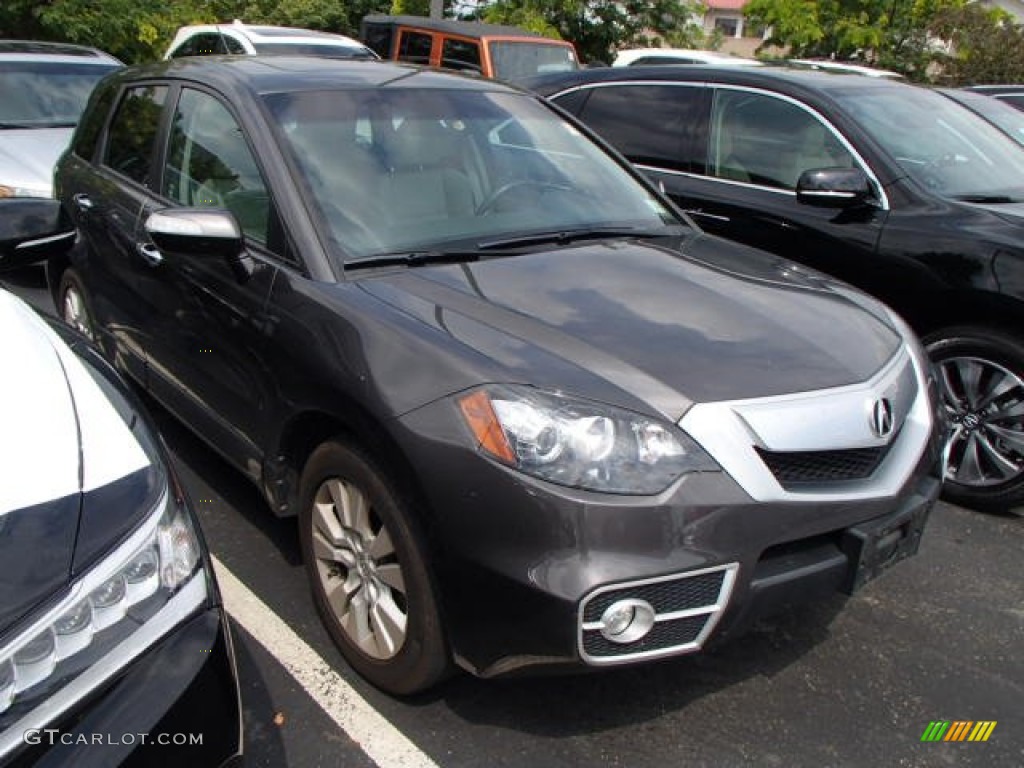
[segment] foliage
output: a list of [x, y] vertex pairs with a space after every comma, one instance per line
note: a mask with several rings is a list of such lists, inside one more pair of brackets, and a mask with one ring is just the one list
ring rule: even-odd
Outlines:
[[943, 65], [942, 80], [956, 85], [1024, 82], [1024, 28], [1012, 22], [1009, 16], [998, 9], [988, 9], [973, 3], [958, 9], [951, 9], [937, 15], [929, 29], [936, 37], [949, 41], [950, 54], [940, 58]]
[[857, 60], [902, 72], [915, 79], [926, 79], [930, 62], [942, 55], [931, 32], [934, 20], [941, 15], [962, 9], [968, 0], [750, 0], [745, 9], [746, 19], [769, 28], [773, 31], [765, 45], [788, 47], [793, 57], [825, 57], [840, 60]]
[[0, 38], [51, 40], [89, 45], [108, 51], [128, 63], [160, 59], [178, 27], [188, 24], [222, 22], [238, 18], [247, 22], [300, 27], [357, 35], [361, 18], [368, 13], [389, 11], [391, 0], [174, 0], [51, 0], [42, 3], [32, 0], [4, 0], [0, 7]]
[[560, 37], [574, 43], [583, 61], [609, 62], [618, 48], [657, 45], [664, 43], [680, 47], [700, 47], [703, 40], [703, 30], [699, 22], [702, 7], [692, 0], [492, 0], [480, 4], [478, 11], [481, 18], [488, 22], [515, 25], [554, 37]]

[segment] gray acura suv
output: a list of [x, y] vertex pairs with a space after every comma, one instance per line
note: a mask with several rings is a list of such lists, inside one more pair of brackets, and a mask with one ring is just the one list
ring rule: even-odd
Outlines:
[[451, 663], [485, 677], [534, 666], [627, 664], [693, 652], [782, 603], [855, 588], [915, 550], [939, 487], [934, 383], [919, 344], [901, 320], [874, 298], [780, 258], [705, 235], [615, 153], [540, 99], [502, 84], [391, 63], [272, 57], [208, 58], [125, 69], [100, 84], [56, 176], [57, 193], [81, 234], [69, 256], [50, 259], [48, 273], [60, 315], [261, 488], [274, 515], [296, 516], [311, 588], [326, 625], [351, 666], [384, 690], [403, 695], [436, 684]]

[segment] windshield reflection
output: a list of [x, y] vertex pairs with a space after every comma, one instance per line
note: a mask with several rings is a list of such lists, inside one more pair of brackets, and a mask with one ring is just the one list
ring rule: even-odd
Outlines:
[[556, 115], [526, 95], [466, 90], [395, 89], [270, 94], [265, 97], [309, 194], [322, 215], [332, 239], [348, 261], [381, 254], [475, 246], [482, 242], [529, 234], [607, 228], [653, 231], [684, 224], [605, 152]]
[[845, 109], [888, 151], [911, 178], [936, 194], [950, 198], [971, 199], [999, 198], [1024, 201], [1024, 154], [1019, 146], [995, 127], [966, 108], [937, 93], [921, 88], [852, 89], [835, 95]]

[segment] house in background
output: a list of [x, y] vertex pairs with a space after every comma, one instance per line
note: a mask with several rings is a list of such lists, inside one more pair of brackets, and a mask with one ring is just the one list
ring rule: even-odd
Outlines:
[[[720, 52], [752, 58], [756, 49], [763, 41], [765, 35], [763, 27], [754, 27], [744, 18], [743, 10], [748, 0], [704, 0], [707, 9], [704, 18], [704, 29], [709, 34], [719, 30], [723, 38]], [[1017, 4], [1024, 6], [1024, 0]], [[1003, 3], [1011, 0], [1002, 0]]]

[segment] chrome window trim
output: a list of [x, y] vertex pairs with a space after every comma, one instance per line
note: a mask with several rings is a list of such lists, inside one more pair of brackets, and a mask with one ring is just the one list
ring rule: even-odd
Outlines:
[[[807, 112], [835, 136], [869, 178], [877, 195], [880, 210], [888, 212], [891, 208], [888, 197], [877, 176], [863, 157], [837, 128], [817, 110], [793, 97], [762, 88], [713, 82], [709, 80], [683, 82], [660, 80], [617, 80], [608, 82], [590, 83], [573, 86], [548, 97], [553, 100], [573, 92], [626, 85], [668, 85], [678, 87], [694, 87], [740, 91], [754, 93], [783, 100]], [[654, 167], [635, 165], [640, 169], [704, 180], [709, 180], [752, 189], [772, 192], [796, 198], [795, 191], [734, 180], [722, 179], [706, 174], [698, 174]], [[712, 128], [709, 116], [708, 141], [710, 142]]]
[[[582, 661], [591, 666], [613, 666], [683, 654], [700, 650], [721, 619], [728, 605], [738, 577], [739, 563], [735, 562], [721, 565], [655, 577], [608, 584], [596, 588], [582, 597], [577, 610], [577, 650]], [[715, 572], [723, 572], [723, 579], [715, 602], [698, 608], [680, 610], [656, 615], [655, 624], [702, 615], [709, 616], [699, 635], [691, 642], [652, 650], [630, 653], [624, 645], [624, 653], [613, 656], [592, 656], [585, 651], [583, 631], [597, 631], [601, 624], [597, 622], [584, 622], [583, 617], [590, 601], [599, 595], [667, 582], [682, 581]]]

